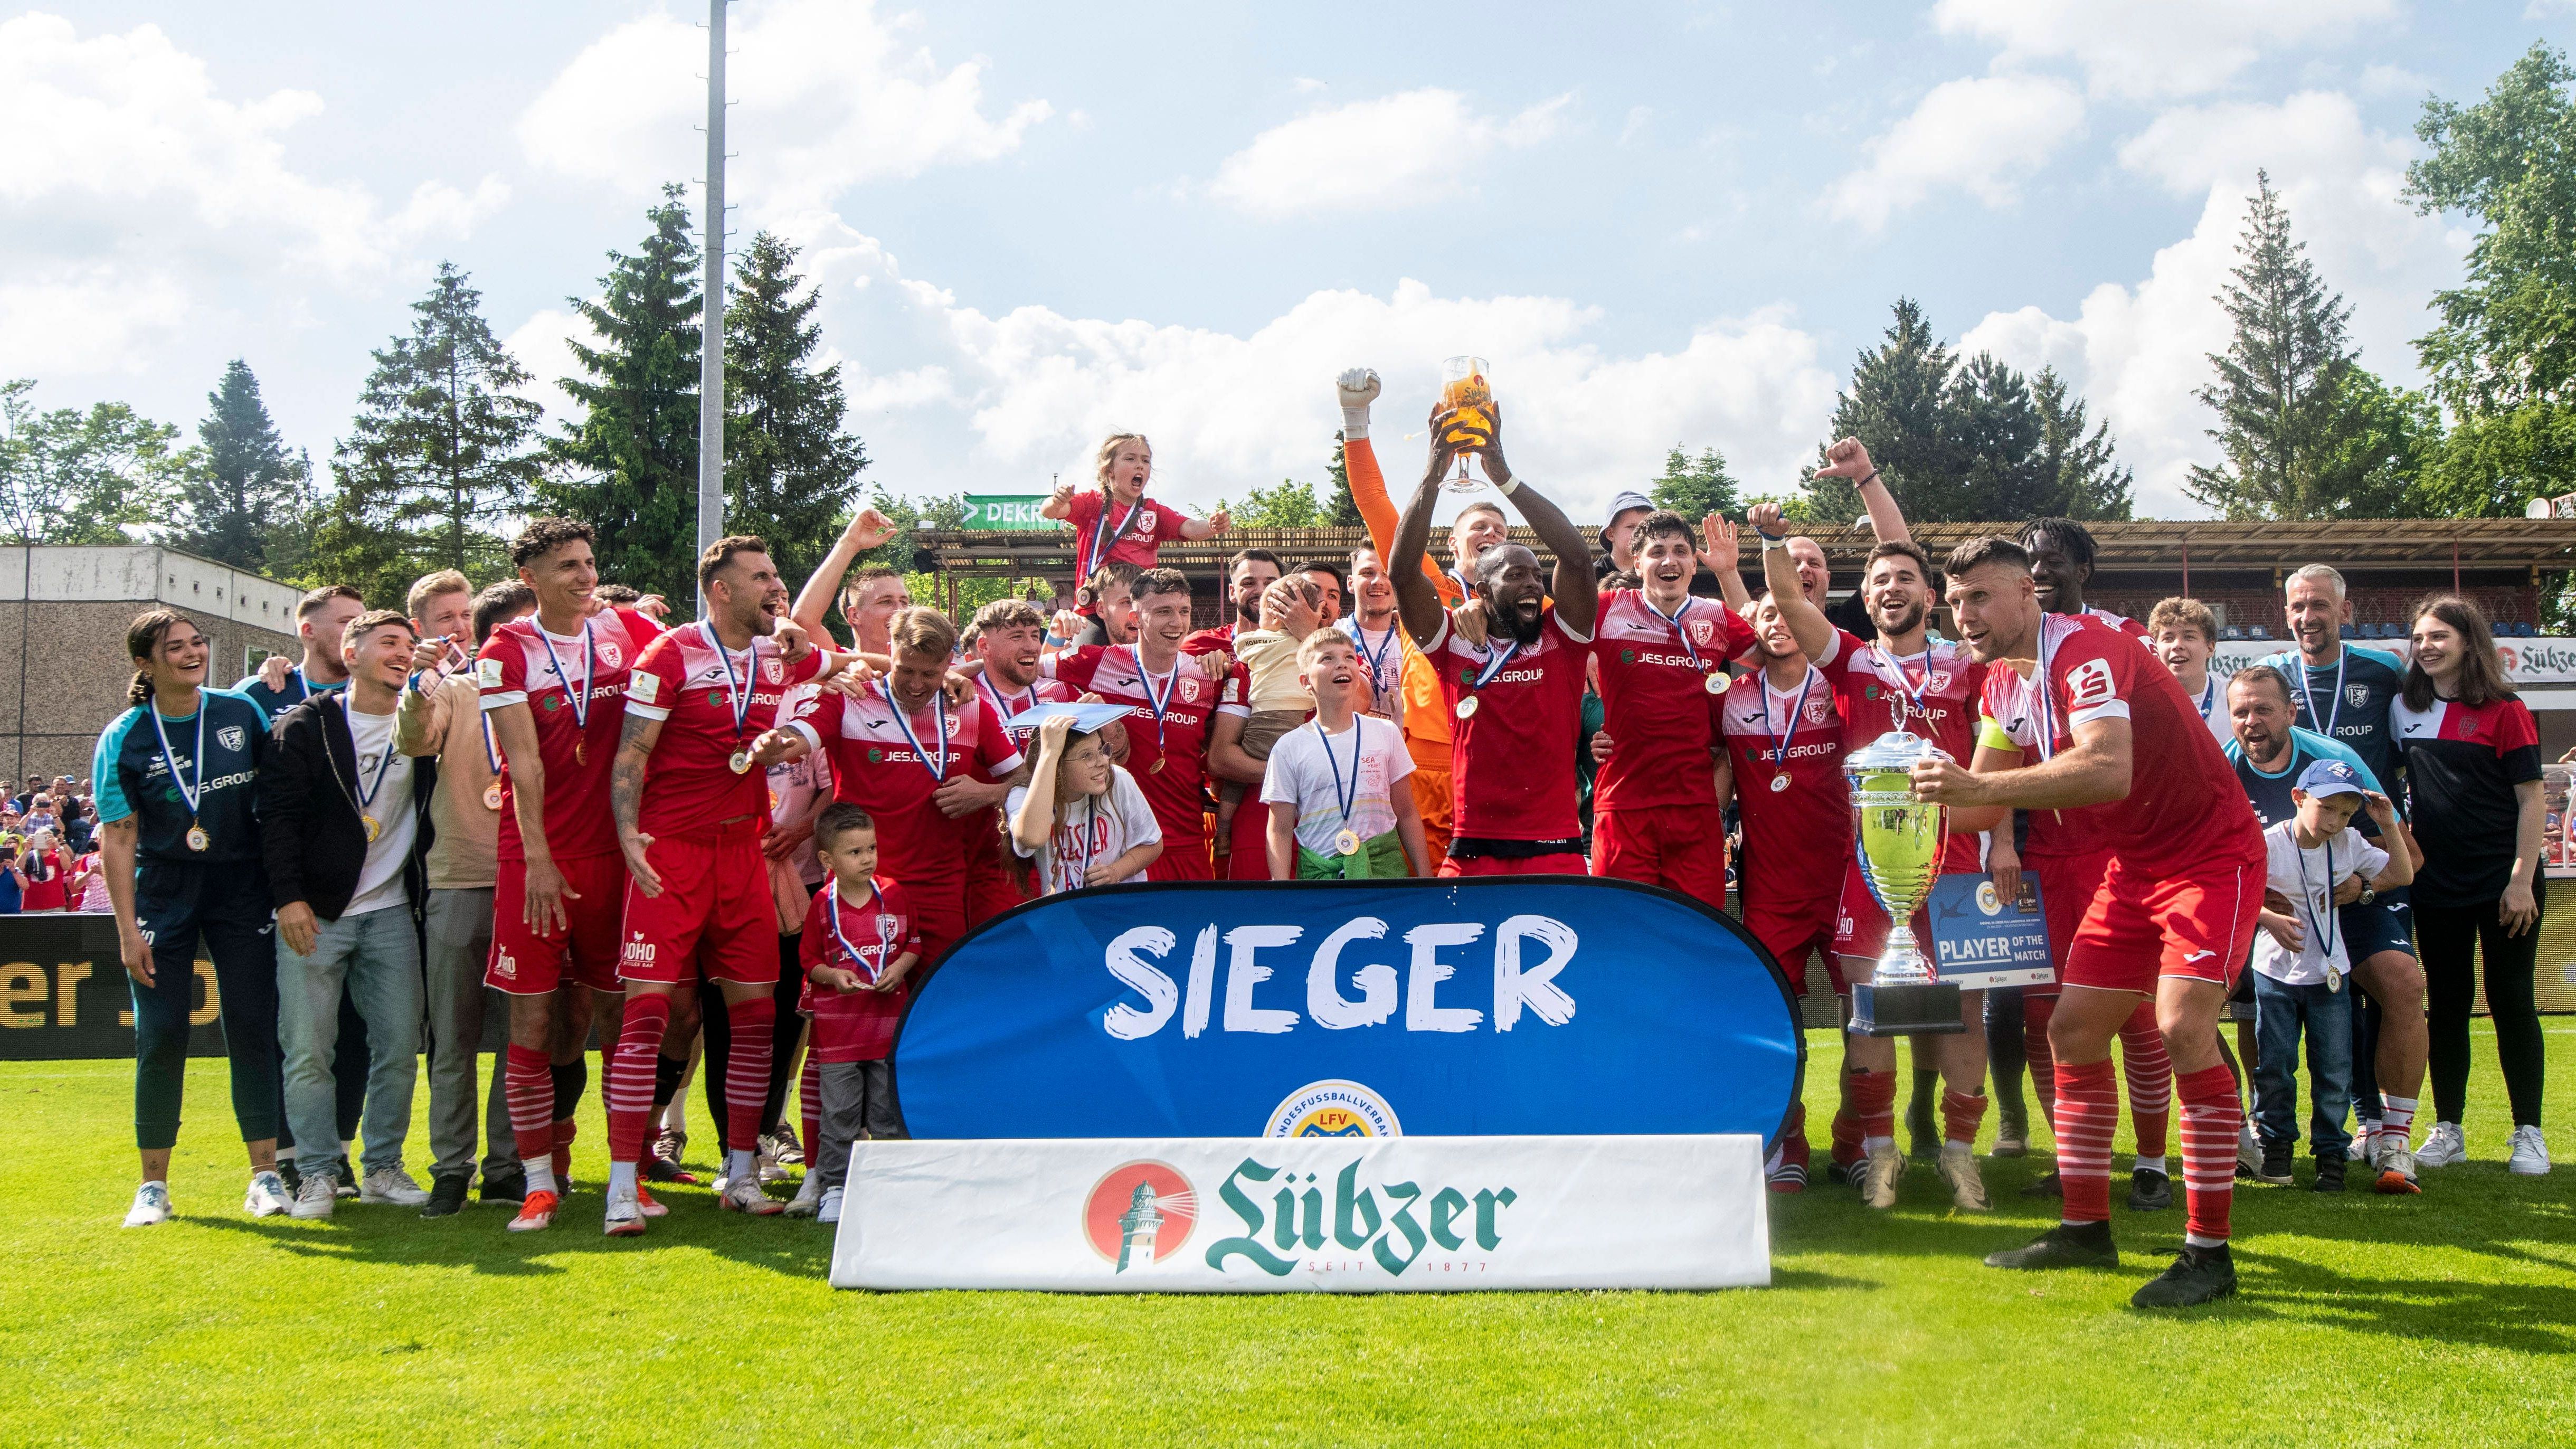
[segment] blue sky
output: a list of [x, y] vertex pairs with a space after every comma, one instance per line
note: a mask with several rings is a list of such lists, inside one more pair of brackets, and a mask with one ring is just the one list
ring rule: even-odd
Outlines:
[[[1378, 441], [1401, 474], [1444, 355], [1491, 357], [1518, 468], [1588, 513], [1679, 445], [1720, 448], [1755, 489], [1783, 489], [1822, 435], [1834, 391], [1899, 294], [1919, 297], [1944, 336], [2068, 374], [2112, 424], [2151, 514], [2183, 516], [2182, 470], [2213, 455], [2192, 391], [2226, 332], [2215, 304], [2256, 166], [2268, 166], [2318, 264], [2351, 301], [2366, 363], [2408, 381], [2431, 290], [2454, 282], [2467, 232], [2395, 200], [2424, 95], [2471, 99], [2536, 38], [2564, 46], [2576, 28], [2571, 0], [1919, 0], [1918, 4], [1526, 6], [953, 5], [910, 10], [849, 0], [745, 0], [732, 9], [735, 240], [766, 226], [804, 244], [877, 480], [909, 492], [1037, 492], [1114, 427], [1153, 435], [1164, 495], [1197, 506], [1284, 475], [1321, 478], [1337, 368], [1368, 363], [1388, 377]], [[553, 405], [572, 295], [593, 290], [608, 248], [633, 246], [660, 182], [700, 175], [704, 6], [554, 1], [544, 5], [91, 4], [0, 19], [0, 373], [38, 378], [47, 405], [116, 397], [192, 426], [225, 359], [250, 360], [288, 437], [326, 459], [370, 362], [442, 257], [466, 267]]]

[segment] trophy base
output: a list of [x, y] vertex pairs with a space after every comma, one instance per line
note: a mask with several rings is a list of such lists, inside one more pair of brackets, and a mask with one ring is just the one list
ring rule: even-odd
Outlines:
[[1852, 987], [1852, 1012], [1849, 1030], [1858, 1035], [1877, 1037], [1918, 1034], [1963, 1033], [1961, 987], [1950, 983], [1929, 981], [1880, 985], [1857, 983]]

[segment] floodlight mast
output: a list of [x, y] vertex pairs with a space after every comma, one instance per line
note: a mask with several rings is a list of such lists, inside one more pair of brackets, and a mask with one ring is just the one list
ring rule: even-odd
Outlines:
[[[726, 0], [709, 0], [707, 154], [704, 193], [703, 247], [704, 269], [697, 525], [697, 543], [700, 554], [723, 535], [725, 450], [724, 325], [725, 300], [724, 235], [725, 224]], [[707, 613], [703, 587], [698, 600], [700, 617]]]

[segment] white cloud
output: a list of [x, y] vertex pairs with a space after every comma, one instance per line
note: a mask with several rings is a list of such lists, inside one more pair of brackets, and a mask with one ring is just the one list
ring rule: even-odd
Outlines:
[[2001, 45], [2000, 66], [2072, 60], [2083, 69], [2093, 94], [2134, 99], [2203, 94], [2226, 86], [2269, 48], [2350, 41], [2368, 26], [2400, 17], [2399, 0], [1938, 0], [1932, 17], [1943, 34], [1971, 36]]
[[1991, 206], [2010, 205], [2017, 197], [2017, 183], [2037, 170], [2083, 128], [2084, 101], [2071, 84], [2047, 77], [2005, 75], [1951, 80], [1928, 91], [1912, 112], [1867, 144], [1868, 164], [1836, 181], [1824, 198], [1828, 212], [1876, 232], [1895, 215], [1943, 189], [1963, 189]]
[[272, 283], [287, 290], [263, 297], [269, 320], [296, 320], [312, 287], [371, 289], [408, 263], [418, 242], [465, 234], [507, 200], [508, 189], [487, 176], [469, 194], [441, 181], [423, 182], [404, 206], [392, 212], [366, 187], [317, 180], [289, 164], [285, 136], [323, 113], [319, 97], [294, 89], [242, 100], [221, 95], [203, 63], [153, 26], [84, 38], [65, 18], [32, 12], [0, 23], [0, 130], [11, 142], [0, 173], [0, 346], [14, 371], [136, 371], [155, 345], [180, 334], [200, 312], [241, 306], [234, 299]]
[[2122, 166], [2177, 195], [2205, 198], [2194, 232], [2157, 252], [2147, 277], [2133, 286], [2105, 282], [2085, 297], [2073, 318], [2057, 318], [2034, 306], [1989, 315], [1961, 340], [1966, 350], [1988, 349], [2020, 367], [2056, 364], [2112, 424], [2124, 456], [2139, 472], [2142, 511], [2170, 517], [2195, 511], [2179, 491], [2191, 463], [2216, 461], [2216, 448], [2204, 435], [2212, 417], [2192, 396], [2212, 375], [2206, 356], [2225, 349], [2231, 329], [2217, 297], [2232, 270], [2257, 167], [2267, 167], [2313, 264], [2354, 305], [2352, 331], [2367, 366], [2403, 381], [2417, 377], [2410, 339], [2425, 330], [2424, 300], [2437, 287], [2454, 283], [2468, 238], [2437, 217], [2420, 217], [2398, 198], [2409, 148], [2401, 137], [2367, 130], [2353, 101], [2338, 93], [2307, 92], [2273, 105], [2227, 104], [2168, 111], [2120, 149]]
[[568, 343], [574, 339], [595, 347], [600, 339], [580, 314], [564, 309], [541, 309], [502, 339], [503, 345], [530, 375], [532, 381], [519, 392], [540, 404], [546, 414], [544, 425], [549, 430], [578, 416], [580, 412], [560, 383], [562, 378], [580, 376], [580, 367]]
[[[919, 23], [911, 14], [881, 18], [870, 0], [767, 0], [737, 5], [728, 28], [729, 149], [740, 153], [727, 172], [733, 195], [760, 210], [820, 205], [858, 183], [913, 177], [935, 166], [993, 161], [1018, 149], [1029, 130], [1054, 113], [1046, 100], [1024, 100], [998, 116], [988, 113], [980, 61], [943, 66], [925, 49], [908, 49], [898, 36]], [[655, 14], [623, 24], [577, 54], [520, 116], [519, 137], [530, 161], [555, 172], [634, 190], [703, 177], [705, 97], [706, 38], [702, 30], [672, 15]]]
[[1414, 205], [1465, 194], [1477, 164], [1496, 150], [1531, 146], [1555, 134], [1573, 95], [1560, 95], [1507, 118], [1475, 114], [1462, 94], [1445, 89], [1427, 88], [1318, 110], [1260, 133], [1248, 146], [1225, 159], [1208, 189], [1214, 197], [1254, 216], [1277, 217], [1310, 211]]

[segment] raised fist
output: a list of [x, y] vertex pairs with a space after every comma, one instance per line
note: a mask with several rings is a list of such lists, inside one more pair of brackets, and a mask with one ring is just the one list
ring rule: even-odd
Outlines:
[[1866, 447], [1855, 437], [1846, 437], [1827, 446], [1825, 465], [1817, 469], [1817, 476], [1837, 477], [1855, 480], [1867, 478], [1874, 471]]
[[1382, 388], [1380, 379], [1373, 369], [1355, 367], [1343, 371], [1336, 380], [1340, 406], [1346, 410], [1363, 410], [1380, 396]]
[[1755, 503], [1748, 509], [1747, 522], [1758, 531], [1775, 536], [1781, 531], [1782, 511], [1778, 503], [1767, 500]]

